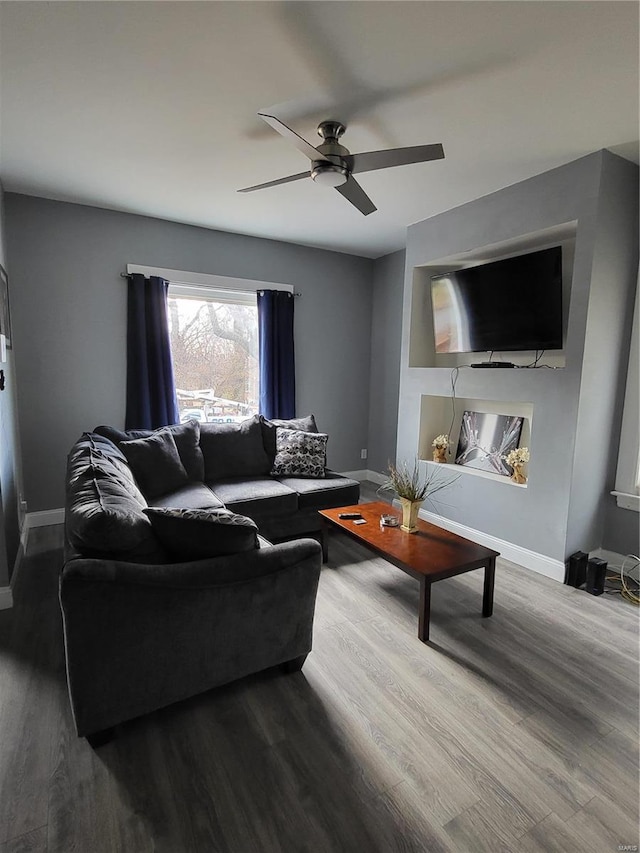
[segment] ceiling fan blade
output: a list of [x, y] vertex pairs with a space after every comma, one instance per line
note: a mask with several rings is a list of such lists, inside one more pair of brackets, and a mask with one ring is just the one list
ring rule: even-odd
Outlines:
[[257, 113], [261, 118], [282, 136], [292, 141], [298, 150], [313, 161], [326, 161], [326, 157], [309, 143], [277, 118], [263, 113]]
[[237, 192], [241, 192], [244, 193], [271, 187], [310, 177], [310, 171], [306, 171], [304, 172], [293, 175], [283, 178], [263, 183], [253, 186], [237, 190]]
[[352, 172], [357, 173], [434, 160], [443, 159], [445, 155], [441, 144], [426, 145], [384, 150], [349, 155], [343, 158]]
[[359, 184], [354, 178], [350, 177], [345, 183], [334, 188], [353, 205], [365, 216], [377, 210], [375, 206]]

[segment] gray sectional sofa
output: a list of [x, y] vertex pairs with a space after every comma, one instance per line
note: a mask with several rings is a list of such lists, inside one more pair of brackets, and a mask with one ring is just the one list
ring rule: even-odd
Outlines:
[[65, 526], [65, 559], [60, 580], [68, 685], [77, 733], [95, 742], [116, 724], [260, 670], [279, 665], [289, 671], [299, 669], [311, 647], [314, 606], [321, 564], [321, 547], [315, 539], [323, 531], [318, 509], [358, 502], [359, 483], [325, 469], [322, 476], [310, 476], [302, 457], [303, 476], [271, 473], [282, 469], [282, 436], [297, 436], [305, 447], [326, 442], [312, 416], [279, 423], [257, 416], [238, 424], [203, 424], [193, 421], [153, 431], [124, 432], [104, 425], [82, 436], [74, 445], [68, 457]]

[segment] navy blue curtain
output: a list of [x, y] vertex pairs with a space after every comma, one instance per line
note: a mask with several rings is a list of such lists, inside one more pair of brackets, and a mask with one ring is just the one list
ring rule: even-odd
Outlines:
[[286, 419], [295, 417], [295, 372], [294, 349], [294, 297], [290, 292], [274, 290], [264, 290], [257, 293], [259, 340], [259, 411], [267, 418], [281, 418]]
[[167, 307], [168, 281], [158, 277], [145, 278], [142, 274], [129, 275], [128, 294], [127, 362], [126, 429], [153, 429], [178, 422], [178, 410], [170, 345]]

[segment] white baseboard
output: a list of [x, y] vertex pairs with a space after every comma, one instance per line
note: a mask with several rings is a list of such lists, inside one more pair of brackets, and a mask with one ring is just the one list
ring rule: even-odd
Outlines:
[[344, 476], [361, 481], [370, 481], [380, 485], [384, 484], [387, 481], [388, 477], [380, 473], [365, 469], [361, 470], [346, 472], [339, 472]]
[[26, 553], [28, 534], [28, 530], [24, 524], [21, 533], [20, 540], [10, 580], [10, 588], [13, 590]]
[[[15, 587], [19, 573], [21, 569], [27, 549], [28, 531], [28, 526], [26, 522], [26, 516], [23, 516], [20, 531], [20, 537], [19, 544], [10, 579], [10, 586], [0, 590], [0, 609], [5, 609], [13, 606], [13, 590]], [[4, 590], [8, 591], [8, 595], [3, 595]]]
[[563, 562], [538, 553], [442, 517], [420, 508], [419, 515], [424, 520], [499, 552], [501, 557], [545, 576], [563, 583], [565, 575], [565, 566]]
[[13, 598], [12, 591], [10, 585], [5, 587], [0, 587], [0, 610], [12, 608], [13, 604]]
[[12, 591], [15, 587], [27, 550], [29, 534], [29, 530], [33, 528], [60, 524], [64, 522], [64, 509], [60, 508], [47, 511], [25, 513], [21, 529], [19, 545], [12, 573], [9, 587], [0, 588], [0, 610], [12, 607], [13, 603]]
[[608, 567], [615, 573], [619, 574], [623, 564], [625, 567], [625, 576], [630, 576], [637, 580], [639, 576], [638, 563], [628, 556], [600, 548], [590, 553], [590, 557], [595, 557], [604, 560], [608, 563]]
[[[565, 575], [565, 566], [563, 562], [538, 553], [442, 517], [420, 508], [419, 514], [420, 518], [499, 552], [503, 558], [543, 575], [563, 583]], [[382, 485], [388, 480], [388, 476], [369, 470], [361, 470], [350, 472], [340, 472], [344, 475], [360, 481], [367, 480]]]
[[27, 513], [25, 519], [25, 525], [27, 529], [44, 526], [56, 525], [64, 523], [65, 513], [64, 508], [59, 508], [46, 511], [34, 512]]

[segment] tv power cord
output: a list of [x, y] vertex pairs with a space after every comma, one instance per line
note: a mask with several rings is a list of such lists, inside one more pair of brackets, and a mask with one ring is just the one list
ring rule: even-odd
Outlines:
[[[627, 554], [624, 559], [621, 567], [619, 567], [620, 574], [606, 576], [607, 581], [620, 584], [620, 587], [606, 590], [607, 594], [620, 594], [627, 601], [636, 606], [640, 606], [640, 582], [629, 573], [640, 565], [640, 559], [637, 555]], [[625, 573], [628, 560], [635, 564]], [[632, 588], [628, 583], [629, 580], [636, 588]]]

